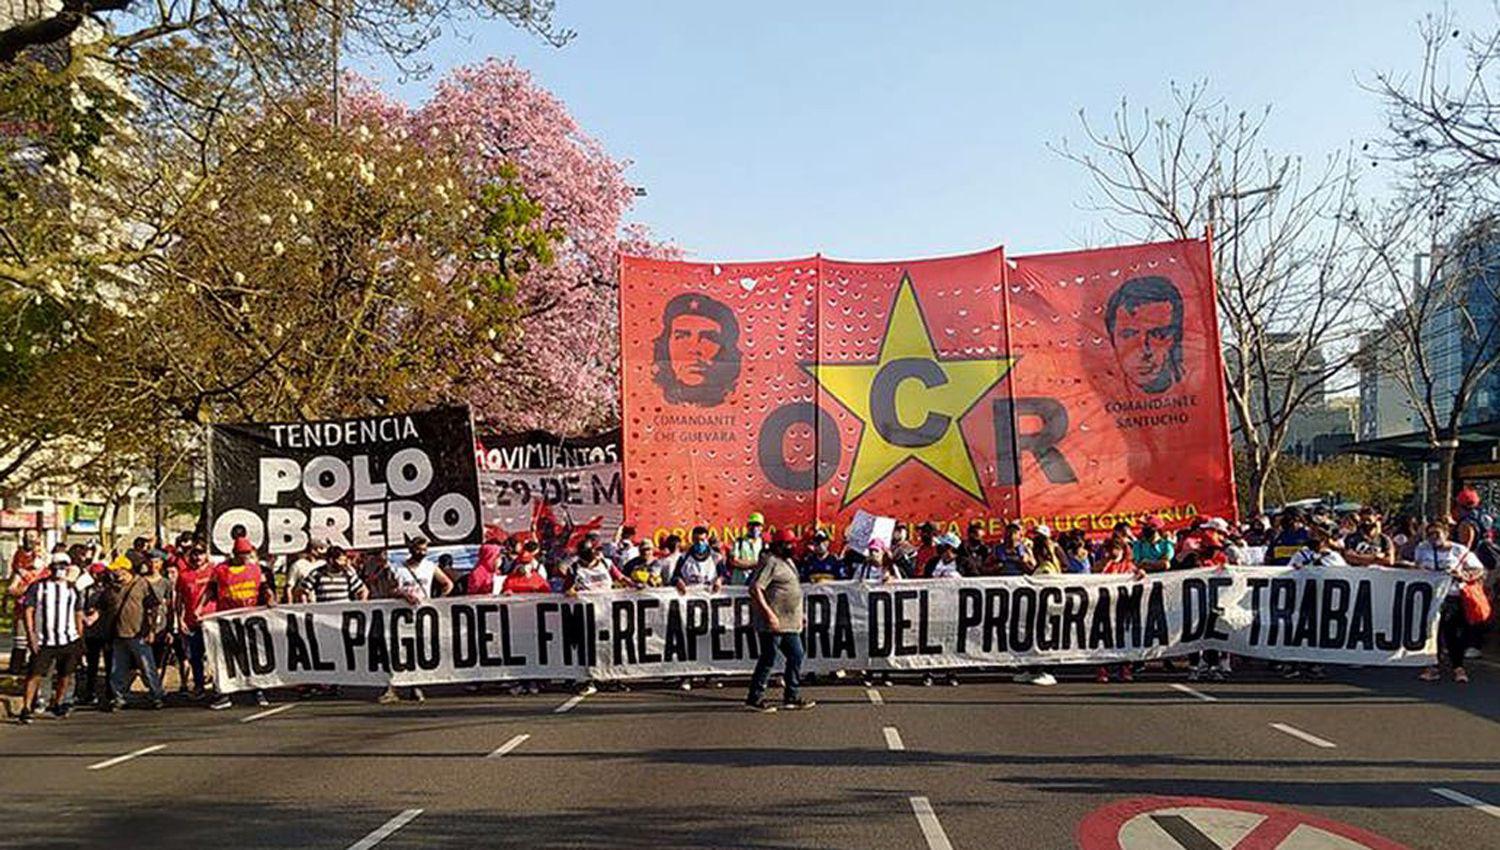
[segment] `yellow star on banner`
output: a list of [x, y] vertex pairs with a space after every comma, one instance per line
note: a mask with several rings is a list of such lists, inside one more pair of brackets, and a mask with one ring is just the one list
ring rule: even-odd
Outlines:
[[803, 366], [819, 385], [862, 421], [862, 429], [843, 503], [844, 508], [910, 459], [915, 459], [977, 500], [986, 501], [960, 426], [961, 419], [1012, 369], [1014, 358], [939, 360], [908, 273], [904, 274], [888, 321], [877, 362], [858, 364], [810, 364]]

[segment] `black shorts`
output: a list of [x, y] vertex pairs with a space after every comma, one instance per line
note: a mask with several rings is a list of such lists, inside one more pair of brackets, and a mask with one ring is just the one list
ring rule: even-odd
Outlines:
[[72, 675], [82, 654], [83, 646], [81, 639], [65, 645], [38, 648], [32, 655], [29, 671], [30, 675], [36, 677], [45, 676], [49, 669], [55, 670], [56, 675], [64, 677]]

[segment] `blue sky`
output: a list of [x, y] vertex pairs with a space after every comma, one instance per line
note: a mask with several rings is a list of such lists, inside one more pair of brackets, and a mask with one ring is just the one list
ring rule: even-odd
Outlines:
[[[1383, 118], [1380, 100], [1362, 88], [1379, 71], [1415, 72], [1420, 56], [1417, 21], [1441, 3], [1356, 0], [1225, 2], [772, 2], [558, 0], [557, 21], [579, 35], [558, 50], [501, 23], [477, 23], [433, 46], [434, 78], [400, 83], [389, 70], [371, 69], [404, 98], [419, 102], [442, 69], [492, 56], [512, 56], [565, 101], [574, 115], [614, 155], [631, 161], [630, 180], [648, 190], [631, 215], [702, 259], [743, 259], [824, 254], [851, 259], [925, 256], [1005, 244], [1012, 254], [1072, 248], [1101, 239], [1100, 215], [1085, 208], [1089, 183], [1080, 169], [1047, 149], [1048, 142], [1079, 138], [1078, 110], [1104, 121], [1123, 95], [1135, 106], [1165, 106], [1169, 83], [1207, 79], [1215, 93], [1241, 109], [1273, 108], [1267, 140], [1280, 151], [1315, 158], [1380, 134]], [[1489, 0], [1452, 3], [1462, 22], [1487, 23], [1494, 17]]]

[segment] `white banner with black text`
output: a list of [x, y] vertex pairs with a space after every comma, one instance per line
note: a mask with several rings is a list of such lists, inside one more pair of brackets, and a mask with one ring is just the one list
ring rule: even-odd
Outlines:
[[[1227, 567], [1160, 574], [1143, 580], [1113, 575], [899, 581], [881, 584], [839, 582], [805, 586], [806, 672], [842, 669], [905, 671], [954, 668], [1096, 664], [1170, 657], [1210, 649], [1285, 661], [1409, 666], [1435, 663], [1437, 620], [1449, 579], [1441, 574], [1382, 568]], [[529, 679], [606, 680], [749, 673], [759, 651], [745, 588], [727, 588], [717, 593], [665, 589], [608, 591], [576, 597], [546, 594], [502, 597], [453, 597], [415, 606], [399, 601], [294, 605], [231, 612], [210, 617], [204, 623], [207, 653], [221, 692], [310, 684], [387, 686]]]

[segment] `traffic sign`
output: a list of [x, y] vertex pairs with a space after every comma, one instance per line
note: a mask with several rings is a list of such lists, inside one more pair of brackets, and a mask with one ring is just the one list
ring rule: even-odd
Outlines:
[[1405, 845], [1340, 822], [1288, 808], [1253, 802], [1199, 797], [1142, 797], [1120, 801], [1093, 811], [1080, 822], [1076, 838], [1080, 850], [1408, 850]]

